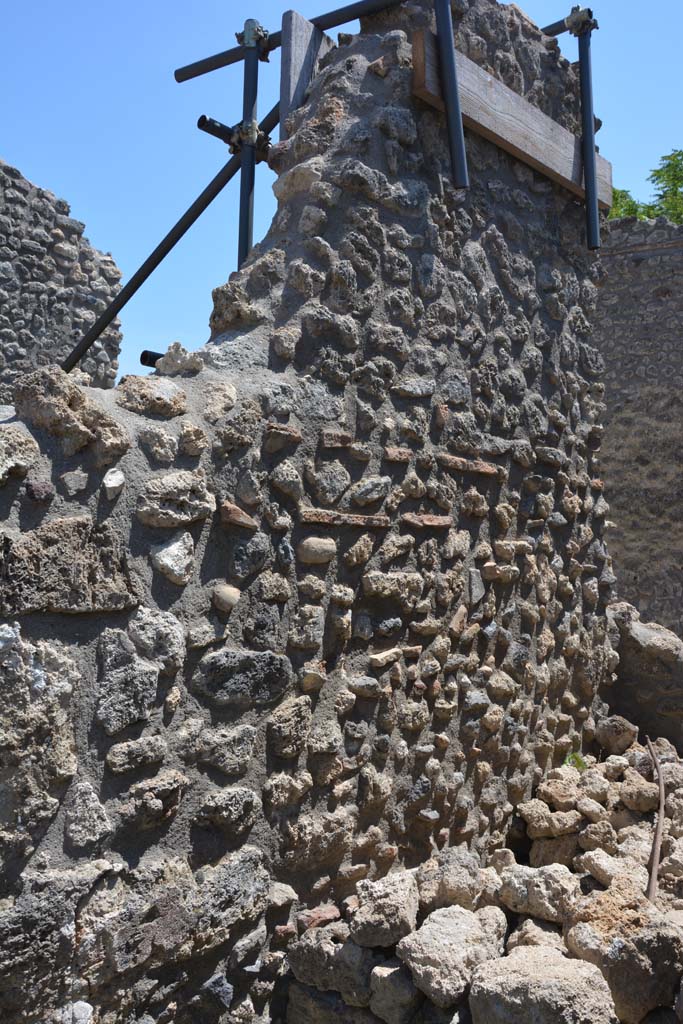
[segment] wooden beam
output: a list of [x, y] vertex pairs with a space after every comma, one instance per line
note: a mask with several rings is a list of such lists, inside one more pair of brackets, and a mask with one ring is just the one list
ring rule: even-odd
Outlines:
[[[461, 105], [465, 127], [491, 141], [504, 150], [581, 198], [585, 197], [580, 139], [462, 54], [456, 50], [456, 59]], [[413, 32], [413, 94], [440, 111], [445, 110], [441, 92], [437, 42], [434, 34], [426, 29]], [[612, 203], [612, 168], [610, 163], [598, 154], [597, 163], [598, 197], [601, 208], [609, 209]]]
[[286, 139], [285, 121], [288, 115], [304, 103], [306, 91], [316, 71], [318, 62], [334, 45], [332, 40], [310, 22], [291, 9], [283, 14], [282, 25], [281, 85], [280, 92], [280, 140]]

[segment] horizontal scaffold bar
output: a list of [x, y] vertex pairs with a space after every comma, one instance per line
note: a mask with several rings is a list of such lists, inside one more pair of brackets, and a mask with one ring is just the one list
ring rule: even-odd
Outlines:
[[[403, 0], [361, 0], [340, 9], [309, 19], [312, 24], [323, 31], [342, 25], [361, 17], [370, 15], [399, 5]], [[221, 68], [238, 62], [244, 58], [245, 48], [240, 45], [175, 70], [174, 76], [177, 82], [184, 82]], [[268, 35], [267, 48], [270, 52], [281, 46], [282, 33], [278, 31]]]

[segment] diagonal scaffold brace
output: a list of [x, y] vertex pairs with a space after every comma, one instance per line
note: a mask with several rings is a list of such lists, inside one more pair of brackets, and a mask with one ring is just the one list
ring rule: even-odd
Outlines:
[[[240, 169], [242, 161], [242, 153], [237, 153], [226, 163], [133, 275], [61, 365], [66, 372], [72, 370], [99, 337], [179, 241]], [[260, 125], [260, 134], [267, 137], [279, 124], [279, 102], [271, 110]], [[142, 365], [153, 365], [159, 353], [146, 353], [149, 360]]]
[[582, 157], [583, 161], [586, 214], [587, 244], [590, 250], [599, 250], [601, 243], [598, 198], [594, 107], [592, 77], [591, 44], [592, 32], [599, 27], [591, 9], [575, 6], [567, 17], [540, 30], [546, 35], [557, 36], [567, 31], [578, 38], [582, 133]]

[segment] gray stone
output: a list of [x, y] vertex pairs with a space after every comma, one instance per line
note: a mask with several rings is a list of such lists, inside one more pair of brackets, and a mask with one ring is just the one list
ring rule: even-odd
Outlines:
[[387, 1024], [410, 1024], [414, 1019], [415, 1012], [423, 1000], [422, 994], [416, 988], [407, 969], [397, 960], [390, 960], [385, 964], [374, 967], [370, 979], [371, 993], [370, 1008], [374, 1014]]
[[340, 921], [318, 928], [311, 928], [289, 947], [288, 956], [290, 967], [298, 981], [307, 983], [323, 991], [338, 991], [347, 1005], [359, 1007], [368, 1006], [371, 998], [371, 974], [374, 967], [383, 962], [385, 958], [373, 951], [359, 947], [349, 937], [349, 929], [346, 923]]
[[503, 952], [503, 942], [507, 927], [506, 917], [498, 908], [488, 907], [474, 913], [459, 907], [438, 909], [429, 915], [419, 929], [399, 942], [396, 949], [397, 956], [410, 970], [415, 984], [433, 1003], [442, 1008], [455, 1007], [467, 993], [475, 968], [484, 961], [500, 957]]
[[501, 884], [499, 895], [501, 902], [515, 913], [526, 914], [553, 923], [561, 923], [568, 908], [581, 893], [579, 878], [571, 873], [565, 865], [554, 864], [542, 867], [534, 868], [523, 865], [516, 865], [504, 868], [501, 873]]
[[50, 612], [71, 613], [118, 611], [135, 607], [138, 603], [129, 574], [127, 557], [119, 537], [108, 523], [94, 524], [89, 516], [79, 516], [54, 519], [17, 537], [9, 532], [0, 533], [0, 578], [4, 581], [0, 599], [0, 613], [9, 616], [31, 612]]
[[609, 989], [599, 970], [591, 964], [569, 959], [557, 951], [547, 948], [520, 948], [507, 957], [482, 964], [474, 971], [469, 1001], [473, 1024], [515, 1024], [523, 1019], [542, 1024], [618, 1024]]
[[115, 774], [122, 774], [163, 762], [167, 752], [167, 744], [161, 736], [150, 736], [116, 744], [109, 749], [106, 756], [106, 763], [109, 770]]
[[401, 939], [415, 929], [419, 904], [418, 889], [414, 876], [407, 872], [400, 872], [375, 881], [360, 881], [357, 885], [359, 906], [350, 923], [350, 936], [358, 945], [386, 947], [394, 945]]
[[222, 707], [248, 708], [267, 705], [277, 700], [294, 680], [291, 664], [287, 657], [269, 652], [221, 650], [206, 654], [200, 661], [192, 677], [192, 688], [215, 706]]
[[100, 843], [110, 835], [113, 829], [105, 810], [90, 784], [85, 781], [74, 786], [66, 811], [65, 828], [65, 835], [72, 848], [80, 853], [88, 851]]
[[206, 797], [200, 805], [196, 819], [197, 823], [206, 826], [217, 826], [229, 830], [232, 835], [240, 835], [249, 829], [254, 822], [260, 806], [257, 795], [253, 790], [243, 787], [232, 787], [215, 792]]
[[287, 1008], [287, 1024], [377, 1024], [378, 1018], [367, 1009], [348, 1006], [340, 996], [334, 992], [322, 992], [294, 980], [289, 986]]
[[311, 699], [307, 696], [303, 696], [286, 701], [275, 710], [268, 720], [267, 731], [269, 747], [276, 756], [284, 758], [296, 758], [305, 747], [311, 722]]

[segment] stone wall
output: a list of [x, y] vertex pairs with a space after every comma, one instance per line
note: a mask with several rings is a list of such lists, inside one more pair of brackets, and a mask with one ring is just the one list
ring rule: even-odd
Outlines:
[[[104, 1024], [283, 1021], [290, 978], [288, 954], [299, 931], [337, 917], [360, 883], [402, 873], [462, 844], [497, 877], [492, 855], [507, 844], [525, 853], [527, 829], [515, 813], [550, 769], [592, 745], [605, 709], [596, 695], [616, 667], [605, 618], [614, 575], [602, 536], [607, 509], [597, 462], [603, 408], [598, 355], [588, 342], [597, 289], [585, 244], [583, 207], [567, 193], [484, 140], [468, 134], [472, 190], [452, 189], [443, 118], [412, 99], [410, 29], [427, 18], [427, 6], [412, 4], [374, 20], [325, 58], [305, 106], [290, 118], [287, 141], [271, 150], [278, 210], [270, 232], [239, 273], [215, 290], [211, 343], [191, 357], [175, 346], [158, 364], [156, 377], [127, 377], [112, 391], [92, 390], [80, 376], [45, 367], [20, 379], [15, 416], [0, 427], [2, 535], [0, 665], [4, 672], [0, 836], [8, 896], [0, 910], [0, 1009], [7, 1024], [59, 1024], [76, 1019]], [[535, 103], [575, 105], [575, 71], [515, 8], [475, 0], [456, 4], [470, 55], [503, 74]], [[343, 927], [331, 941], [349, 985], [350, 1020], [372, 1024], [368, 990], [353, 987], [365, 955]], [[289, 1022], [330, 1021], [310, 994], [298, 989]]]
[[[85, 225], [71, 217], [69, 204], [25, 179], [18, 170], [0, 160], [0, 403], [11, 402], [14, 384], [22, 373], [63, 360], [116, 294], [121, 275], [111, 256], [95, 250], [83, 235]], [[117, 319], [97, 341], [80, 365], [95, 386], [109, 388], [114, 384], [121, 338]]]
[[657, 621], [683, 636], [683, 483], [680, 452], [683, 446], [683, 228], [661, 219], [639, 222], [631, 218], [610, 223], [605, 233], [602, 261], [606, 275], [600, 290], [594, 325], [594, 342], [605, 360], [606, 407], [603, 455], [606, 492], [611, 508], [610, 550], [614, 557], [619, 594], [637, 608], [644, 620]]

